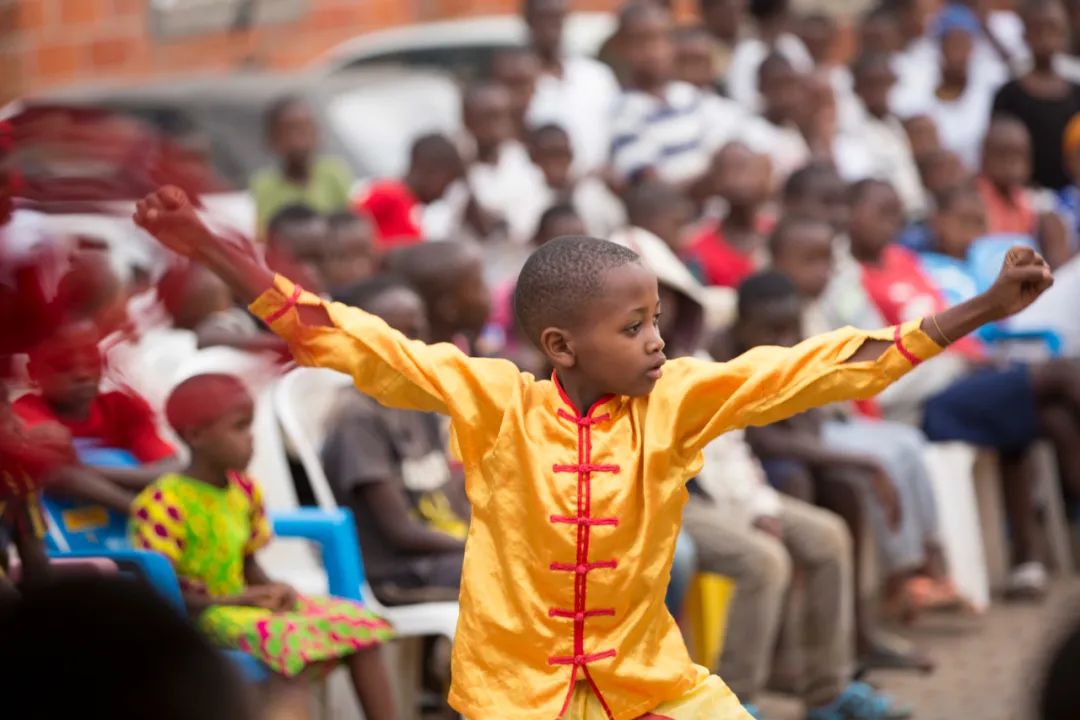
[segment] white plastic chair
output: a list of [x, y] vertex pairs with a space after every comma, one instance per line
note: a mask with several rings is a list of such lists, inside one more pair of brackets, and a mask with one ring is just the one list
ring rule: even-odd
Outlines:
[[[289, 373], [279, 381], [275, 390], [274, 405], [283, 430], [305, 470], [320, 508], [333, 508], [338, 506], [320, 461], [319, 453], [326, 436], [327, 425], [337, 400], [345, 393], [354, 392], [349, 377], [331, 370], [312, 368], [298, 368]], [[379, 603], [366, 579], [362, 592], [365, 603], [373, 610], [389, 620], [400, 636], [443, 636], [453, 640], [455, 633], [459, 609], [458, 602], [428, 602], [397, 606], [384, 606]]]

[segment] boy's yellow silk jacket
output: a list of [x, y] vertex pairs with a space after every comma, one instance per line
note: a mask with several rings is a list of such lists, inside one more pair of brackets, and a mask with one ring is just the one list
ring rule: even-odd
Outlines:
[[[466, 469], [466, 489], [473, 508], [462, 577], [459, 623], [453, 651], [451, 704], [472, 720], [552, 720], [560, 716], [574, 682], [589, 682], [614, 720], [632, 719], [687, 692], [698, 678], [679, 631], [663, 602], [686, 493], [684, 485], [702, 466], [702, 447], [724, 431], [753, 424], [766, 424], [829, 402], [872, 396], [941, 349], [914, 322], [873, 333], [846, 329], [810, 339], [791, 349], [760, 347], [725, 364], [686, 358], [670, 361], [650, 396], [603, 398], [581, 416], [554, 381], [533, 379], [506, 360], [470, 358], [450, 344], [428, 345], [405, 338], [374, 316], [340, 304], [326, 303], [281, 277], [250, 307], [290, 344], [299, 364], [332, 368], [352, 376], [358, 388], [388, 406], [449, 414], [454, 441]], [[300, 323], [294, 304], [324, 306], [335, 327], [315, 327]], [[861, 345], [871, 339], [895, 342], [874, 362], [844, 363]]]

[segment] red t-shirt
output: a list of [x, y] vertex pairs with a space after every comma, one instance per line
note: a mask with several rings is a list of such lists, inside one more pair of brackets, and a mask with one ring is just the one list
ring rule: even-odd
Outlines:
[[[747, 277], [762, 268], [762, 259], [742, 252], [727, 242], [719, 223], [706, 225], [693, 237], [685, 251], [685, 261], [701, 282], [708, 285], [735, 288]], [[764, 234], [769, 232], [769, 222], [760, 222], [758, 230]]]
[[57, 417], [41, 396], [34, 394], [22, 396], [13, 403], [13, 409], [21, 420], [30, 427], [46, 422], [59, 422], [67, 428], [74, 439], [91, 439], [97, 441], [101, 447], [127, 450], [143, 464], [152, 463], [175, 455], [175, 449], [158, 434], [152, 410], [146, 402], [137, 396], [115, 391], [99, 394], [93, 402], [87, 419], [82, 421], [69, 421]]
[[[943, 294], [921, 266], [917, 254], [899, 245], [890, 245], [884, 251], [880, 264], [876, 266], [862, 264], [862, 279], [865, 290], [887, 323], [893, 325], [921, 318], [941, 311], [947, 308]], [[973, 358], [982, 356], [982, 352], [978, 342], [969, 336], [952, 344], [951, 349]]]
[[360, 196], [355, 203], [355, 210], [371, 217], [376, 227], [378, 244], [383, 249], [414, 244], [422, 240], [422, 231], [419, 223], [420, 203], [407, 185], [399, 180], [381, 180], [372, 184], [366, 193]]

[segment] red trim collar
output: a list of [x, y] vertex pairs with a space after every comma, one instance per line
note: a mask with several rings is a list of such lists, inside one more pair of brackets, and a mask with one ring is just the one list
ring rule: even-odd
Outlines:
[[573, 401], [569, 398], [561, 384], [556, 372], [552, 371], [551, 379], [562, 401], [566, 405], [573, 411], [574, 419], [591, 418], [596, 410], [601, 406], [618, 397], [614, 394], [607, 394], [595, 401], [583, 416]]

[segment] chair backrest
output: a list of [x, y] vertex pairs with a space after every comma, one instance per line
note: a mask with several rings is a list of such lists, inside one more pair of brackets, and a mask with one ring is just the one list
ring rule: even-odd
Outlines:
[[334, 407], [343, 393], [351, 392], [351, 379], [346, 375], [330, 370], [318, 368], [297, 368], [281, 379], [275, 390], [274, 405], [283, 430], [294, 451], [304, 468], [319, 506], [327, 510], [335, 508], [337, 504], [321, 463], [320, 452], [326, 437], [328, 426]]

